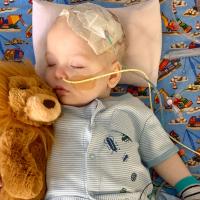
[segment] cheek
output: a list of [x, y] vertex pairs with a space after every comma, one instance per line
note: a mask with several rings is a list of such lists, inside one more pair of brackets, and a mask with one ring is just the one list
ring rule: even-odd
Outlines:
[[[86, 91], [94, 89], [96, 86], [97, 81], [95, 80], [91, 81], [90, 81], [82, 83], [72, 84], [72, 87], [76, 89], [77, 90], [82, 90]], [[74, 76], [69, 79], [75, 81], [81, 80], [84, 80], [92, 77], [90, 76], [91, 77], [87, 76]]]
[[74, 88], [78, 90], [82, 90], [86, 91], [94, 89], [96, 86], [96, 81], [94, 80], [95, 81], [85, 82], [87, 83], [74, 84], [73, 87]]
[[44, 79], [50, 86], [53, 81], [55, 79], [53, 77], [53, 73], [48, 71], [49, 72], [46, 72], [44, 76]]

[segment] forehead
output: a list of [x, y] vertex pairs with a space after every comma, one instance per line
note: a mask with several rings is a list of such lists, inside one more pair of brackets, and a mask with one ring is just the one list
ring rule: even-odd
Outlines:
[[69, 42], [72, 37], [77, 40], [77, 41], [82, 39], [75, 35], [75, 34], [70, 28], [68, 25], [66, 20], [65, 17], [60, 17], [58, 18], [57, 18], [55, 22], [50, 29], [47, 34], [47, 43], [49, 38], [51, 39], [56, 38], [57, 41], [61, 40], [66, 41], [64, 40], [69, 40]]
[[66, 18], [64, 16], [60, 16], [58, 17], [57, 17], [55, 21], [51, 27], [49, 32], [54, 31], [52, 30], [57, 30], [58, 32], [59, 28], [61, 32], [64, 28], [66, 32], [67, 28], [68, 30], [69, 28]]
[[50, 29], [47, 35], [47, 47], [51, 47], [52, 45], [54, 48], [56, 43], [57, 45], [55, 46], [62, 47], [63, 47], [67, 50], [69, 48], [76, 49], [74, 50], [79, 51], [91, 54], [96, 55], [92, 49], [87, 42], [87, 41], [82, 38], [72, 31], [72, 29], [68, 26], [66, 18], [63, 15], [62, 17], [58, 17], [57, 19], [53, 25]]
[[101, 65], [105, 65], [105, 61], [107, 66], [107, 63], [108, 58], [107, 52], [106, 52], [100, 55], [96, 55], [92, 48], [89, 45], [86, 40], [85, 40], [79, 36], [74, 32], [71, 29], [68, 25], [66, 19], [66, 17], [62, 16], [58, 17], [48, 33], [47, 42], [47, 51], [49, 56], [55, 56], [57, 59], [62, 58], [62, 60], [67, 60], [74, 57], [75, 56], [80, 55], [86, 58], [92, 62], [98, 63]]

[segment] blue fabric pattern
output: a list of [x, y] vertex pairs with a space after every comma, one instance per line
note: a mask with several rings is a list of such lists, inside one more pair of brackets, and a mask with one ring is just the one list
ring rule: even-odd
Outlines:
[[34, 62], [34, 55], [32, 45], [32, 27], [31, 4], [26, 1], [18, 1], [14, 2], [7, 0], [5, 0], [0, 2], [0, 57], [2, 60], [15, 61], [20, 62], [27, 59], [33, 62]]
[[[196, 0], [188, 0], [176, 1], [166, 0], [161, 2], [161, 12], [163, 31], [163, 42], [162, 57], [160, 65], [158, 84], [158, 89], [161, 91], [164, 102], [165, 109], [164, 113], [165, 121], [165, 129], [174, 137], [179, 141], [190, 147], [192, 149], [200, 152], [200, 137], [199, 133], [200, 129], [200, 73], [200, 17], [199, 13], [200, 5], [200, 1]], [[193, 174], [200, 174], [200, 160], [198, 156], [191, 152], [184, 149], [179, 144], [180, 151], [180, 155]], [[171, 106], [167, 104], [167, 95], [173, 100], [173, 105]], [[168, 25], [171, 23], [172, 26]]]

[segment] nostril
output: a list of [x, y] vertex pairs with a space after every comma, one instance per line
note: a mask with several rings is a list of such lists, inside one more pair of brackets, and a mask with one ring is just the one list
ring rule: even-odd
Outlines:
[[51, 109], [49, 108], [54, 108], [55, 106], [55, 102], [52, 100], [46, 99], [43, 101], [43, 104], [46, 108]]

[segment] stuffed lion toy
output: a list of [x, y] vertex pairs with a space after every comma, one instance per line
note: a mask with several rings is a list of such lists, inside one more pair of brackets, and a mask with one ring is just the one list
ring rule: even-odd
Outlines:
[[52, 123], [59, 117], [61, 110], [60, 104], [52, 90], [46, 83], [37, 76], [31, 64], [25, 63], [5, 62], [1, 61], [0, 64], [0, 176], [2, 180], [3, 186], [0, 190], [0, 200], [40, 200], [44, 199], [46, 189], [45, 178], [46, 164], [53, 140], [53, 134]]

